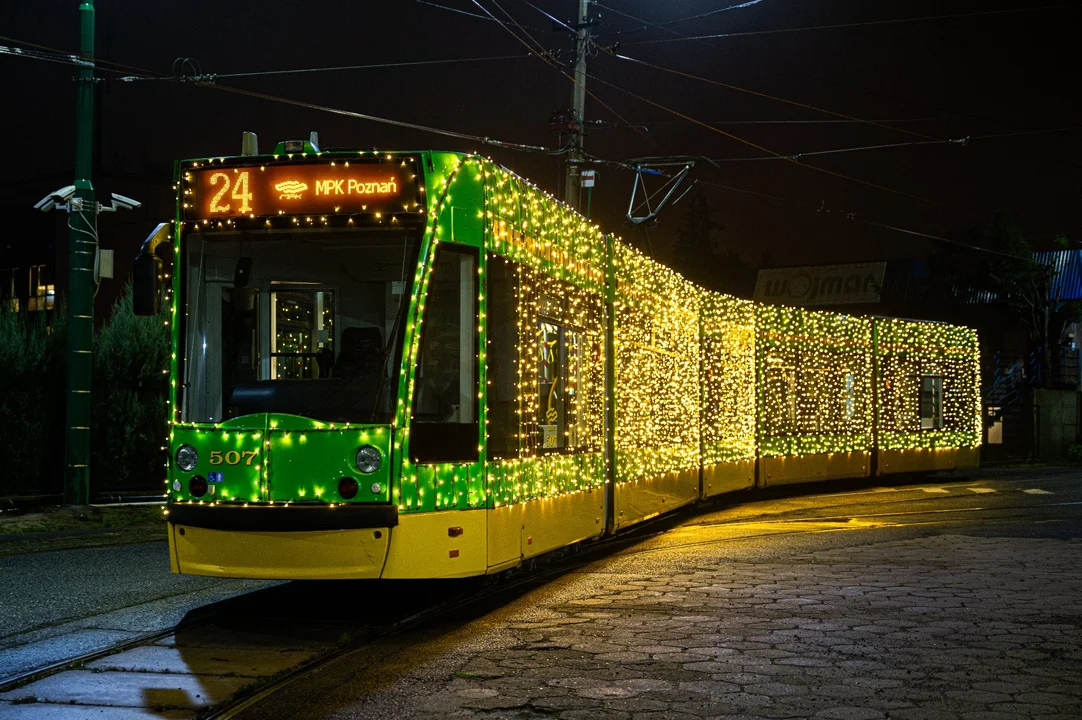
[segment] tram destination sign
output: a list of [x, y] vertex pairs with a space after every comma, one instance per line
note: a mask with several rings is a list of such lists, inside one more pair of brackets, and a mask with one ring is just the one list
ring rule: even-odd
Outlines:
[[419, 186], [414, 163], [409, 159], [378, 163], [360, 161], [252, 166], [212, 166], [186, 169], [183, 174], [183, 216], [190, 220], [243, 217], [247, 216], [318, 215], [407, 212], [419, 210]]

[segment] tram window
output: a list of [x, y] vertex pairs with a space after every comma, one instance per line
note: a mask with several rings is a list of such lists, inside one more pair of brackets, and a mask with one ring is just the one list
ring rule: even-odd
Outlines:
[[792, 368], [773, 366], [766, 369], [764, 381], [765, 405], [765, 413], [763, 419], [764, 429], [772, 435], [789, 435], [797, 432], [797, 406], [796, 371]]
[[487, 326], [488, 330], [487, 371], [487, 449], [490, 459], [518, 458], [520, 445], [519, 438], [520, 429], [517, 391], [518, 377], [518, 297], [519, 287], [518, 274], [514, 263], [498, 256], [490, 255], [487, 273]]
[[921, 381], [920, 404], [920, 421], [922, 430], [935, 430], [942, 429], [944, 425], [943, 408], [943, 378], [939, 376], [922, 376]]
[[855, 376], [851, 373], [846, 373], [844, 379], [844, 418], [847, 420], [853, 420], [856, 413], [856, 391]]
[[305, 289], [290, 288], [271, 291], [272, 311], [270, 379], [295, 379], [328, 377], [334, 354], [334, 292], [326, 289]]
[[461, 462], [477, 460], [478, 454], [477, 329], [477, 255], [471, 249], [440, 245], [429, 279], [415, 379], [410, 440], [411, 457], [418, 462]]
[[563, 450], [576, 445], [578, 441], [578, 429], [575, 418], [579, 387], [580, 355], [580, 338], [578, 332], [543, 318], [537, 324], [538, 342], [538, 368], [537, 372], [539, 448], [543, 451]]

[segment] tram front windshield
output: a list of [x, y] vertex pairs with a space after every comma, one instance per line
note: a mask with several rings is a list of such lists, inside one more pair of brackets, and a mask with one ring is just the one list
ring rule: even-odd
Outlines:
[[396, 395], [406, 310], [416, 261], [416, 241], [407, 233], [311, 231], [286, 233], [192, 233], [185, 236], [182, 275], [183, 308], [179, 398], [182, 421], [215, 422], [254, 413], [287, 413], [330, 422], [390, 423]]

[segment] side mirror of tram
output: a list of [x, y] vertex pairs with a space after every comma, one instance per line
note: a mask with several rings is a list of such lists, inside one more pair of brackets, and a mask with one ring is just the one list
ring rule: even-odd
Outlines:
[[136, 315], [156, 315], [160, 313], [164, 281], [164, 262], [156, 252], [159, 246], [171, 239], [170, 227], [169, 223], [160, 223], [144, 242], [134, 262], [133, 271], [133, 310]]
[[164, 269], [163, 261], [155, 255], [149, 254], [140, 254], [135, 258], [133, 270], [133, 309], [135, 314], [143, 316], [158, 315], [160, 311]]

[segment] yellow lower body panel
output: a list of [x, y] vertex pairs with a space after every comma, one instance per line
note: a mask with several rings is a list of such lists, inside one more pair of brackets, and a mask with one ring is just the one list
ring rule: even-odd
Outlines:
[[507, 505], [488, 510], [488, 553], [487, 572], [494, 573], [518, 565], [522, 559], [522, 550], [521, 546], [524, 522], [525, 504]]
[[615, 490], [615, 528], [622, 528], [656, 516], [695, 501], [699, 496], [698, 468], [666, 473], [616, 485]]
[[523, 516], [521, 536], [521, 549], [523, 557], [530, 557], [583, 540], [598, 536], [604, 531], [604, 488], [597, 488], [557, 497], [538, 499], [523, 504]]
[[379, 577], [387, 554], [390, 529], [327, 530], [291, 532], [263, 532], [219, 530], [169, 524], [171, 567], [176, 573], [237, 578], [282, 579], [359, 579]]
[[703, 469], [703, 494], [704, 498], [724, 493], [753, 487], [755, 479], [755, 459], [750, 459], [715, 464]]
[[896, 473], [923, 472], [975, 468], [979, 466], [979, 447], [963, 447], [958, 448], [878, 450], [877, 475]]
[[867, 477], [870, 471], [870, 451], [855, 451], [846, 453], [824, 453], [795, 456], [759, 458], [759, 486], [763, 487], [837, 479]]
[[488, 562], [487, 509], [401, 514], [398, 526], [392, 529], [390, 547], [381, 577], [388, 579], [451, 578], [485, 574]]

